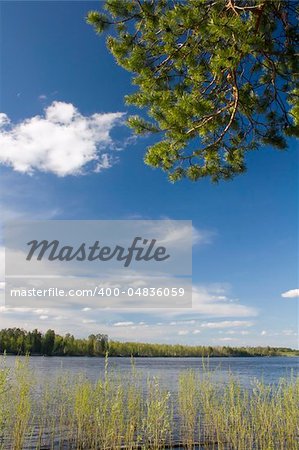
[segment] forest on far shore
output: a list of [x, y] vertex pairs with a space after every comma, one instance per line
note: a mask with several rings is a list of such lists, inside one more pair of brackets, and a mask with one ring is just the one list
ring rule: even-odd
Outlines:
[[107, 334], [92, 334], [85, 338], [76, 338], [68, 333], [64, 337], [54, 332], [56, 331], [49, 329], [45, 334], [38, 330], [28, 331], [18, 328], [9, 328], [0, 330], [0, 354], [26, 355], [65, 356], [105, 356], [108, 352], [109, 356], [126, 357], [205, 357], [253, 356], [299, 356], [299, 350], [295, 350], [290, 348], [262, 347], [201, 346], [203, 345], [191, 346], [176, 344], [141, 343], [135, 342], [121, 342], [109, 340]]

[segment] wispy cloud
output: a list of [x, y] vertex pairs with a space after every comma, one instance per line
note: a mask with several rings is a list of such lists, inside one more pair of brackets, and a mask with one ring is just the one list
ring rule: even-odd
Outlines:
[[225, 337], [221, 338], [217, 338], [218, 341], [223, 342], [232, 342], [236, 340], [235, 338]]
[[[239, 302], [224, 295], [218, 295], [219, 289], [219, 285], [217, 288], [194, 285], [192, 291], [192, 309], [171, 309], [165, 310], [165, 316], [175, 316], [176, 318], [185, 316], [189, 314], [193, 317], [196, 315], [210, 317], [231, 317], [229, 318], [238, 317], [250, 317], [257, 316], [258, 312], [256, 308], [239, 303]], [[223, 292], [225, 287], [220, 291]]]
[[[146, 215], [138, 213], [126, 214], [125, 219], [128, 220], [147, 220], [151, 221], [156, 220], [163, 220], [165, 224], [167, 220], [169, 223], [168, 229], [165, 225], [163, 228], [164, 234], [160, 236], [160, 242], [166, 245], [175, 242], [179, 245], [184, 245], [185, 241], [190, 239], [190, 228], [186, 225], [182, 225], [178, 228], [173, 226], [173, 220], [170, 216], [160, 215], [157, 217], [153, 217]], [[196, 227], [193, 224], [191, 229], [192, 235], [192, 242], [193, 246], [207, 244], [211, 244], [218, 233], [214, 230], [210, 230]]]
[[75, 175], [82, 174], [87, 171], [91, 162], [93, 171], [99, 172], [100, 170], [109, 168], [114, 162], [111, 153], [113, 146], [113, 141], [110, 135], [112, 128], [121, 123], [124, 113], [119, 112], [113, 113], [98, 113], [88, 116], [83, 116], [73, 104], [55, 101], [44, 110], [44, 114], [28, 118], [17, 124], [13, 124], [5, 113], [0, 113], [0, 164], [10, 166], [16, 171], [30, 174], [36, 171], [51, 172], [58, 176]]
[[180, 336], [188, 335], [189, 334], [189, 330], [179, 330], [178, 333], [179, 337]]
[[141, 321], [141, 315], [109, 310], [93, 310], [85, 311], [83, 317], [80, 309], [61, 309], [57, 304], [56, 308], [45, 309], [39, 308], [32, 309], [19, 307], [19, 308], [0, 307], [0, 317], [1, 327], [21, 327], [28, 329], [40, 328], [43, 332], [52, 327], [57, 333], [62, 334], [69, 332], [79, 337], [100, 332], [108, 334], [110, 339], [146, 342], [183, 343], [197, 345], [220, 345], [226, 342], [233, 342], [237, 345], [268, 345], [279, 346], [283, 344], [295, 348], [298, 337], [295, 327], [287, 329], [265, 330], [256, 328], [256, 322], [253, 327], [250, 321], [219, 321], [204, 322], [198, 316], [196, 320], [188, 321], [177, 321], [175, 326], [168, 322], [166, 317], [161, 316], [161, 322], [154, 321], [154, 317], [148, 316]]
[[134, 325], [134, 322], [130, 321], [125, 321], [123, 322], [117, 322], [113, 324], [113, 326], [118, 327], [125, 327]]
[[240, 321], [234, 320], [236, 321], [226, 321], [212, 322], [208, 322], [204, 323], [201, 325], [203, 328], [220, 329], [225, 328], [246, 327], [250, 327], [254, 325], [254, 323], [250, 321]]
[[281, 294], [282, 297], [287, 298], [294, 298], [299, 297], [299, 288], [295, 289], [292, 289], [285, 292]]
[[2, 244], [3, 240], [2, 230], [2, 226], [6, 221], [19, 220], [25, 220], [29, 218], [32, 220], [48, 220], [56, 218], [61, 212], [57, 209], [48, 209], [50, 210], [43, 209], [39, 211], [30, 211], [23, 209], [19, 208], [18, 210], [11, 206], [5, 203], [0, 200], [1, 218], [4, 223], [0, 223], [0, 305], [4, 304], [5, 274], [5, 248]]
[[4, 284], [5, 268], [5, 248], [4, 246], [0, 246], [0, 281], [3, 285], [4, 288]]

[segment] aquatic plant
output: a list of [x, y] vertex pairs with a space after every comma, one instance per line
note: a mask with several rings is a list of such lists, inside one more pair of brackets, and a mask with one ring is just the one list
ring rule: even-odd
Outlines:
[[133, 364], [129, 375], [110, 369], [107, 357], [104, 371], [96, 382], [92, 382], [84, 373], [76, 376], [64, 373], [41, 384], [30, 367], [30, 359], [17, 359], [14, 369], [7, 370], [4, 359], [0, 367], [0, 449], [20, 450], [26, 447], [37, 450], [44, 449], [78, 449], [100, 450], [135, 449], [154, 450], [172, 448], [180, 443], [182, 448], [190, 449], [245, 450], [298, 450], [299, 420], [299, 378], [291, 374], [276, 384], [267, 384], [260, 380], [252, 380], [250, 386], [244, 387], [238, 378], [231, 374], [223, 379], [215, 372], [201, 365], [198, 370], [185, 370], [178, 376], [177, 392], [171, 393], [157, 377], [144, 380]]

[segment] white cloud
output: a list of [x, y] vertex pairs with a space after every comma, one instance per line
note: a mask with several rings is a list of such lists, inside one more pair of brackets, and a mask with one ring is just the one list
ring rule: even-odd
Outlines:
[[254, 325], [253, 322], [247, 321], [239, 321], [235, 320], [237, 321], [230, 321], [210, 322], [204, 323], [200, 326], [203, 328], [218, 329], [236, 327], [250, 327]]
[[4, 246], [0, 246], [0, 281], [2, 282], [4, 281], [5, 271], [5, 248]]
[[189, 333], [189, 331], [187, 330], [179, 330], [178, 333], [178, 335], [182, 336], [190, 334]]
[[[184, 308], [186, 307], [158, 307], [154, 306], [150, 308], [146, 307], [136, 307], [132, 305], [130, 309], [130, 313], [140, 313], [154, 317], [162, 317], [165, 319], [170, 321], [170, 325], [178, 325], [182, 323], [182, 321], [197, 320], [203, 317], [215, 317], [222, 318], [226, 317], [231, 318], [244, 318], [257, 316], [259, 312], [257, 308], [239, 303], [237, 300], [227, 297], [225, 301], [223, 298], [219, 301], [218, 293], [227, 291], [227, 285], [220, 286], [218, 283], [217, 285], [209, 286], [194, 285], [192, 288], [192, 307]], [[126, 312], [128, 307], [119, 306], [118, 311], [121, 312]]]
[[122, 322], [117, 322], [113, 324], [116, 327], [125, 327], [134, 325], [134, 322], [130, 321], [126, 321]]
[[196, 228], [193, 225], [192, 229], [192, 233], [193, 245], [200, 244], [210, 244], [212, 241], [216, 233], [214, 231], [204, 230], [200, 230]]
[[286, 329], [288, 330], [283, 330], [282, 333], [283, 335], [288, 336], [296, 336], [299, 334], [295, 331], [290, 329]]
[[[245, 330], [231, 330], [224, 332], [225, 334], [232, 335], [248, 335], [250, 334], [249, 331]], [[224, 333], [221, 331], [219, 331], [219, 333]]]
[[0, 113], [0, 163], [12, 167], [16, 171], [30, 174], [37, 170], [54, 173], [59, 176], [83, 174], [87, 169], [88, 163], [93, 163], [93, 170], [98, 172], [103, 169], [111, 167], [112, 161], [110, 149], [114, 146], [110, 134], [111, 129], [120, 123], [125, 113], [97, 113], [90, 116], [83, 116], [73, 104], [56, 101], [46, 108], [42, 116], [37, 115], [17, 124], [12, 124], [6, 114]]
[[193, 325], [197, 322], [194, 320], [183, 320], [179, 321], [172, 321], [168, 324], [171, 326], [179, 325], [184, 324], [189, 325]]
[[[179, 226], [170, 219], [164, 217], [163, 222], [163, 226], [160, 230], [161, 225], [159, 224], [157, 228], [153, 227], [153, 232], [162, 234], [159, 237], [159, 242], [164, 245], [170, 245], [183, 246], [191, 240], [190, 231], [190, 225], [181, 223]], [[195, 228], [197, 227], [191, 226], [192, 238], [192, 244], [195, 245], [210, 244], [215, 234], [213, 231], [206, 230]]]
[[0, 113], [0, 126], [2, 127], [9, 124], [10, 122], [9, 118], [8, 117], [5, 113]]
[[218, 338], [219, 341], [224, 342], [231, 342], [236, 340], [235, 338], [225, 337], [221, 338]]
[[299, 297], [299, 288], [295, 289], [289, 290], [281, 294], [282, 297], [287, 298], [294, 298]]
[[22, 220], [49, 220], [57, 217], [61, 212], [58, 208], [48, 209], [50, 210], [44, 209], [39, 210], [41, 211], [35, 211], [33, 212], [29, 211], [25, 211], [20, 205], [20, 208], [16, 209], [13, 208], [6, 203], [5, 203], [0, 200], [1, 218], [3, 222], [7, 221]]
[[33, 311], [33, 313], [40, 314], [48, 314], [49, 311], [46, 309], [37, 309]]
[[194, 285], [192, 291], [192, 309], [177, 308], [175, 309], [164, 309], [165, 316], [179, 317], [179, 316], [191, 314], [198, 314], [203, 316], [218, 317], [248, 317], [255, 316], [259, 313], [256, 308], [240, 304], [234, 300], [226, 297], [225, 301], [222, 296], [221, 301], [215, 293], [218, 294], [214, 288], [204, 287], [198, 285]]

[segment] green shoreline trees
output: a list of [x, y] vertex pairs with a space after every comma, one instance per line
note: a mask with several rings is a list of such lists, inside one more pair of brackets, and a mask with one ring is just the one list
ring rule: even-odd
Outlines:
[[299, 350], [295, 350], [288, 348], [256, 347], [202, 346], [203, 345], [191, 346], [176, 344], [171, 345], [167, 344], [128, 342], [121, 342], [109, 340], [107, 335], [99, 333], [95, 335], [93, 334], [84, 339], [78, 339], [69, 333], [64, 336], [56, 334], [54, 330], [48, 330], [45, 334], [36, 329], [32, 331], [28, 331], [18, 328], [9, 328], [0, 330], [0, 354], [5, 352], [9, 354], [20, 355], [30, 354], [35, 355], [60, 356], [105, 356], [107, 352], [110, 356], [125, 357], [204, 357], [255, 356], [299, 356]]
[[86, 339], [77, 339], [72, 335], [68, 333], [64, 336], [55, 333], [55, 331], [50, 329], [44, 334], [36, 329], [32, 331], [28, 331], [18, 328], [9, 328], [0, 330], [0, 353], [18, 354], [23, 355], [27, 354], [40, 355], [78, 356], [82, 355], [91, 356], [103, 356], [106, 354], [108, 342], [108, 336], [104, 334], [91, 335]]

